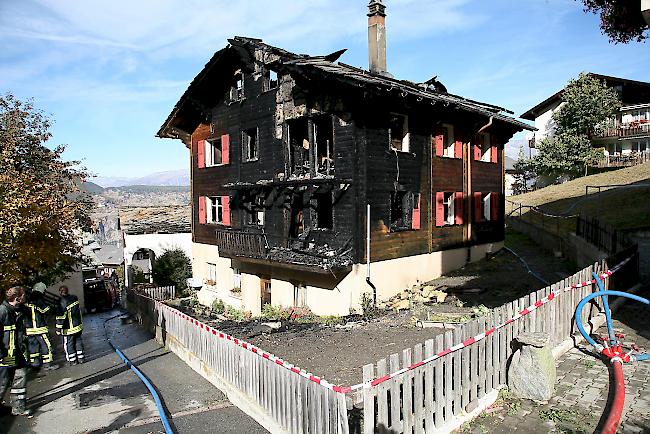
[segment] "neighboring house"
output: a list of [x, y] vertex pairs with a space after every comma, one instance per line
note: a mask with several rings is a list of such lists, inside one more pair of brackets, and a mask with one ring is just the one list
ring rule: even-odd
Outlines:
[[[297, 55], [250, 38], [234, 37], [227, 47], [217, 52], [192, 82], [159, 131], [158, 137], [180, 138], [190, 151], [192, 190], [192, 221], [194, 278], [206, 283], [198, 299], [206, 305], [221, 294], [234, 293], [241, 307], [258, 315], [266, 302], [276, 306], [306, 306], [318, 314], [343, 315], [360, 308], [362, 293], [373, 294], [373, 285], [382, 300], [406, 288], [462, 266], [502, 247], [504, 236], [503, 145], [517, 132], [531, 127], [506, 115], [504, 109], [450, 94], [436, 79], [420, 84], [395, 79], [386, 71], [384, 6], [380, 0], [372, 0], [369, 6], [370, 72], [335, 61], [344, 50], [324, 56]], [[367, 204], [370, 208], [370, 252], [367, 248]], [[370, 254], [371, 270], [365, 266]]]
[[505, 188], [504, 188], [506, 196], [511, 196], [518, 193], [514, 193], [517, 188], [517, 179], [516, 177], [518, 173], [514, 166], [516, 162], [516, 160], [506, 156], [504, 166], [505, 164], [505, 173], [504, 180]]
[[[603, 125], [598, 127], [591, 138], [594, 147], [603, 149], [604, 157], [601, 166], [606, 167], [629, 166], [642, 163], [650, 160], [650, 83], [589, 73], [589, 76], [605, 81], [606, 85], [616, 90], [622, 102], [622, 107], [618, 113]], [[532, 136], [531, 145], [553, 134], [554, 126], [552, 115], [562, 106], [562, 89], [550, 97], [524, 113], [521, 117], [535, 122], [535, 127], [539, 130]]]
[[190, 206], [159, 206], [155, 207], [124, 207], [119, 209], [119, 227], [122, 233], [123, 241], [123, 256], [125, 267], [125, 286], [132, 287], [132, 282], [133, 267], [136, 266], [145, 273], [145, 278], [152, 282], [151, 274], [156, 258], [169, 249], [180, 248], [191, 260], [192, 256], [191, 211]]
[[109, 244], [100, 244], [96, 242], [92, 242], [84, 247], [84, 253], [90, 260], [88, 265], [84, 269], [88, 268], [94, 271], [92, 278], [103, 276], [110, 277], [124, 262], [124, 256], [123, 247]]

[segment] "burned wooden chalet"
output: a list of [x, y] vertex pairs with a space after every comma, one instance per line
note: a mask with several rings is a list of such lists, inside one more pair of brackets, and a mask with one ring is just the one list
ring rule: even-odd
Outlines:
[[347, 314], [358, 307], [363, 293], [373, 294], [382, 299], [500, 249], [504, 238], [504, 144], [517, 132], [531, 127], [511, 117], [505, 109], [454, 95], [435, 79], [420, 84], [393, 78], [386, 70], [384, 6], [380, 0], [371, 0], [369, 7], [369, 72], [337, 61], [344, 50], [321, 57], [295, 54], [251, 38], [236, 37], [214, 55], [189, 86], [157, 134], [161, 137], [181, 139], [191, 152], [193, 264], [195, 278], [204, 281], [199, 300], [208, 305], [216, 296], [239, 308], [259, 313], [265, 303], [281, 306], [306, 306], [319, 314]]

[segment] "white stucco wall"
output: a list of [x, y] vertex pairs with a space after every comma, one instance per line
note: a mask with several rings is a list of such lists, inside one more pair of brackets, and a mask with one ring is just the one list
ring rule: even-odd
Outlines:
[[[484, 258], [486, 254], [495, 252], [503, 247], [503, 242], [475, 246], [448, 250], [371, 263], [371, 282], [376, 286], [378, 300], [385, 300], [412, 286], [438, 277], [445, 273], [464, 266], [469, 255], [471, 262]], [[194, 278], [203, 281], [207, 280], [207, 262], [217, 264], [217, 280], [214, 286], [204, 285], [199, 294], [199, 302], [208, 306], [217, 298], [234, 307], [249, 311], [254, 315], [259, 315], [261, 311], [261, 285], [259, 276], [241, 272], [241, 295], [236, 297], [231, 293], [234, 283], [230, 259], [219, 258], [218, 249], [214, 246], [194, 243]], [[360, 311], [362, 293], [372, 294], [372, 290], [366, 281], [366, 264], [358, 264], [332, 289], [306, 285], [305, 305], [318, 315], [347, 315], [352, 310]], [[294, 284], [287, 280], [271, 276], [271, 304], [278, 307], [292, 307], [294, 303]], [[296, 273], [292, 281], [300, 279], [300, 273]]]
[[536, 117], [534, 122], [535, 126], [538, 130], [535, 134], [536, 141], [540, 141], [548, 136], [553, 134], [555, 125], [552, 119], [553, 114], [560, 109], [560, 107], [565, 103], [557, 102], [550, 106], [546, 112], [542, 113], [537, 117]]

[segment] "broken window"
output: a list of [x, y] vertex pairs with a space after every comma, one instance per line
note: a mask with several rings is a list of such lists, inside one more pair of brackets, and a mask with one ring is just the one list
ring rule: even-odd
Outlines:
[[307, 118], [300, 118], [287, 121], [288, 129], [289, 161], [290, 172], [292, 175], [301, 176], [309, 173], [309, 149], [310, 147], [308, 129], [308, 122]]
[[214, 138], [216, 139], [205, 140], [205, 166], [213, 166], [217, 165], [222, 164], [223, 160], [222, 155], [222, 140], [218, 138]]
[[389, 119], [389, 140], [391, 149], [404, 152], [409, 152], [409, 141], [408, 120], [408, 116], [392, 113], [391, 112]]
[[296, 307], [302, 307], [306, 306], [306, 289], [305, 285], [301, 283], [301, 284], [294, 285], [294, 299], [293, 306]]
[[331, 116], [319, 116], [314, 118], [313, 122], [314, 132], [314, 141], [316, 161], [316, 172], [326, 175], [330, 175], [334, 168], [333, 120]]
[[315, 228], [326, 229], [333, 229], [333, 199], [331, 191], [326, 193], [318, 193], [314, 195], [316, 203], [316, 221], [314, 225]]
[[[417, 223], [417, 227], [413, 228], [413, 220], [414, 210], [417, 215], [419, 220], [419, 194], [414, 194], [407, 191], [395, 191], [391, 193], [390, 229], [392, 231], [396, 231], [412, 229], [419, 229], [419, 221]], [[417, 200], [417, 208], [415, 205]]]
[[265, 210], [263, 200], [263, 198], [258, 196], [252, 201], [245, 202], [243, 205], [244, 215], [244, 224], [252, 226], [264, 226], [265, 214]]
[[289, 238], [295, 239], [299, 237], [304, 231], [304, 210], [303, 193], [296, 193], [292, 196], [291, 207], [291, 217], [289, 233]]
[[267, 91], [278, 87], [279, 82], [278, 80], [278, 76], [277, 72], [269, 69], [264, 70], [264, 90]]
[[257, 160], [258, 156], [258, 128], [253, 128], [242, 131], [242, 161], [252, 161]]
[[230, 101], [241, 101], [244, 97], [244, 84], [243, 75], [241, 71], [237, 71], [234, 76], [234, 84], [231, 88], [230, 93]]

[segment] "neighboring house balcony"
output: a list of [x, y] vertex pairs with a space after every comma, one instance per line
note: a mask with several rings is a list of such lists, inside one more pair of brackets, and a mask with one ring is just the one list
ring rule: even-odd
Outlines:
[[646, 150], [647, 151], [624, 153], [615, 153], [604, 156], [603, 160], [601, 160], [597, 166], [602, 168], [611, 167], [630, 167], [650, 161], [650, 151]]
[[609, 126], [603, 128], [594, 133], [593, 138], [597, 139], [618, 138], [641, 138], [650, 136], [650, 120], [645, 119], [641, 120], [623, 123], [619, 123]]

